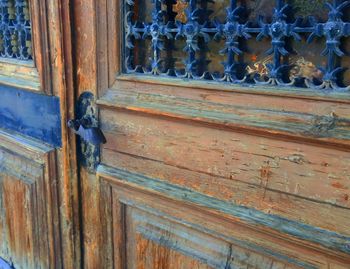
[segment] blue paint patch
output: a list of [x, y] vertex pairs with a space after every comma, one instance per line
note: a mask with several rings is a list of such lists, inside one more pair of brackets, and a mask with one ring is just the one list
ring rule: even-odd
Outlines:
[[0, 259], [0, 269], [14, 269], [14, 267], [1, 258]]
[[34, 138], [56, 147], [61, 147], [61, 130], [60, 107], [59, 98], [54, 96], [50, 96], [26, 91], [7, 86], [1, 85], [0, 88], [0, 128], [9, 129]]

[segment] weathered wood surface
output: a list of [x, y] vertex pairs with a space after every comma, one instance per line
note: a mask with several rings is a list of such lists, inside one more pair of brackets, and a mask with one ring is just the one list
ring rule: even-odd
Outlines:
[[[13, 139], [17, 143], [7, 144], [1, 137], [0, 146], [8, 145], [8, 151], [13, 155], [14, 163], [4, 162], [2, 167], [10, 167], [6, 171], [11, 174], [11, 168], [16, 175], [4, 176], [4, 185], [0, 192], [6, 201], [8, 223], [3, 228], [13, 227], [14, 238], [7, 238], [1, 244], [8, 246], [4, 257], [13, 262], [16, 268], [80, 268], [80, 238], [79, 227], [80, 221], [75, 146], [75, 135], [68, 132], [66, 124], [68, 118], [74, 118], [74, 106], [73, 73], [70, 10], [70, 0], [49, 1], [31, 0], [30, 5], [32, 28], [32, 38], [34, 61], [26, 64], [20, 61], [1, 60], [0, 67], [0, 80], [1, 84], [13, 86], [17, 88], [2, 86], [1, 90], [2, 98], [0, 102], [0, 126], [37, 139], [36, 143], [15, 135]], [[44, 149], [39, 158], [36, 153], [37, 149], [47, 148], [46, 143], [51, 145], [49, 154]], [[25, 227], [18, 226], [19, 219], [23, 219], [23, 225], [29, 224]], [[26, 174], [33, 179], [26, 180]], [[31, 144], [28, 154], [26, 147]], [[12, 239], [16, 246], [10, 245]], [[65, 250], [61, 257], [61, 249]], [[61, 149], [55, 150], [55, 146]], [[31, 174], [34, 170], [36, 175]]]
[[6, 85], [19, 87], [34, 91], [38, 91], [41, 90], [38, 71], [34, 66], [34, 63], [31, 61], [28, 63], [21, 61], [9, 59], [10, 60], [2, 60], [0, 63], [0, 82]]
[[320, 244], [328, 248], [332, 248], [336, 250], [340, 250], [349, 254], [350, 237], [343, 236], [324, 230], [308, 225], [282, 218], [279, 215], [265, 214], [258, 210], [237, 205], [233, 203], [223, 201], [209, 196], [203, 195], [188, 189], [179, 186], [173, 185], [157, 179], [152, 179], [139, 174], [133, 174], [123, 170], [112, 169], [108, 167], [100, 166], [98, 172], [102, 174], [106, 174], [111, 177], [112, 176], [119, 178], [129, 184], [138, 186], [151, 193], [160, 193], [169, 198], [180, 201], [194, 204], [210, 211], [226, 214], [236, 222], [240, 222], [251, 227], [258, 226], [258, 229], [271, 229], [303, 239]]
[[58, 178], [56, 173], [55, 150], [40, 143], [29, 140], [20, 136], [0, 131], [0, 228], [0, 256], [6, 260], [12, 262], [15, 268], [62, 268], [58, 199]]
[[[256, 113], [262, 132], [252, 132], [249, 128], [249, 122], [232, 120], [229, 127], [230, 113], [237, 112], [238, 117], [253, 117], [248, 111], [254, 111], [253, 106], [263, 107], [267, 117], [271, 116], [271, 110], [265, 108], [272, 104], [259, 97], [254, 98], [241, 95], [235, 96], [236, 103], [247, 102], [247, 106], [239, 107], [240, 111], [233, 111], [226, 107], [220, 112], [221, 118], [214, 125], [208, 114], [229, 101], [219, 94], [198, 92], [185, 93], [180, 90], [178, 96], [166, 95], [175, 92], [170, 89], [160, 94], [156, 88], [146, 87], [139, 90], [111, 90], [98, 101], [100, 108], [101, 125], [106, 135], [108, 143], [103, 147], [102, 162], [111, 166], [142, 173], [189, 189], [215, 198], [242, 206], [255, 209], [313, 227], [323, 229], [336, 235], [333, 239], [307, 231], [297, 234], [294, 229], [286, 229], [282, 232], [306, 240], [305, 244], [312, 242], [333, 248], [329, 242], [338, 242], [337, 250], [347, 252], [349, 246], [346, 238], [350, 235], [349, 224], [349, 182], [350, 158], [347, 138], [336, 139], [329, 133], [325, 138], [305, 132], [293, 133], [293, 125], [288, 125], [292, 121], [282, 117], [277, 118], [278, 122], [289, 128], [289, 137], [276, 130], [276, 124], [263, 128], [263, 115]], [[282, 110], [291, 117], [306, 113], [312, 118], [328, 110], [348, 117], [346, 105], [323, 102], [315, 103], [311, 108], [305, 100], [300, 101], [300, 106], [304, 111], [297, 113], [287, 113], [286, 106], [295, 111], [296, 100], [290, 103], [275, 99], [275, 109]], [[268, 226], [267, 215], [260, 218], [261, 224]], [[346, 240], [341, 243], [336, 239], [338, 234]], [[197, 116], [205, 110], [209, 111], [204, 117]], [[310, 128], [306, 122], [300, 124], [304, 128]], [[203, 207], [210, 208], [210, 202]], [[322, 238], [323, 242], [314, 242]], [[279, 222], [278, 226], [286, 227]], [[214, 99], [215, 103], [207, 100]], [[234, 127], [239, 124], [239, 128]]]
[[[331, 262], [346, 265], [346, 262], [332, 258], [331, 252], [319, 253], [314, 247], [292, 242], [291, 238], [278, 237], [272, 233], [263, 232], [263, 228], [253, 230], [249, 227], [227, 219], [221, 218], [190, 204], [167, 198], [173, 194], [171, 187], [162, 189], [162, 183], [155, 183], [150, 179], [145, 179], [148, 183], [138, 184], [139, 175], [106, 167], [100, 167], [98, 172], [101, 180], [101, 208], [103, 223], [103, 240], [105, 248], [105, 256], [103, 261], [116, 268], [123, 263], [128, 268], [173, 268], [191, 264], [195, 266], [207, 266], [211, 268], [228, 268], [228, 264], [234, 268], [276, 268], [327, 268]], [[180, 188], [176, 193], [179, 198], [182, 194]], [[150, 184], [157, 187], [151, 190]], [[158, 267], [166, 264], [169, 267]], [[121, 235], [116, 231], [122, 231]], [[302, 245], [303, 251], [299, 251]], [[185, 195], [182, 200], [186, 200]], [[174, 256], [178, 259], [173, 260]]]
[[271, 99], [263, 96], [253, 96], [245, 94], [233, 94], [208, 91], [191, 90], [190, 92], [182, 90], [175, 91], [170, 88], [160, 87], [149, 85], [121, 83], [118, 84], [118, 91], [110, 90], [98, 101], [99, 104], [112, 107], [120, 108], [152, 114], [207, 123], [250, 132], [276, 136], [276, 135], [298, 139], [316, 140], [321, 143], [338, 144], [349, 149], [350, 118], [347, 104], [338, 104], [331, 102], [309, 101], [276, 97]]
[[[272, 190], [279, 191], [283, 194], [306, 198], [311, 201], [321, 202], [320, 207], [325, 207], [324, 203], [331, 205], [343, 212], [348, 207], [350, 156], [348, 152], [291, 142], [283, 141], [199, 126], [191, 124], [159, 119], [154, 123], [154, 119], [141, 115], [120, 112], [116, 114], [114, 110], [103, 110], [101, 114], [102, 124], [108, 142], [103, 151], [110, 157], [103, 158], [103, 162], [114, 164], [111, 151], [132, 155], [144, 162], [158, 162], [181, 169], [225, 179], [229, 182], [244, 182], [261, 188], [262, 192]], [[262, 195], [260, 199], [268, 204], [269, 198]], [[217, 195], [230, 197], [230, 193], [226, 194], [218, 191]], [[183, 178], [182, 184], [186, 184], [187, 178]], [[210, 190], [216, 187], [209, 185]]]
[[68, 130], [67, 121], [75, 116], [75, 101], [74, 80], [73, 76], [75, 71], [73, 64], [73, 26], [73, 20], [71, 17], [72, 0], [48, 1], [36, 0], [41, 2], [45, 2], [47, 16], [42, 15], [42, 19], [46, 19], [47, 26], [49, 31], [48, 33], [44, 32], [47, 36], [50, 46], [46, 53], [50, 52], [48, 59], [44, 60], [43, 67], [51, 71], [47, 74], [46, 70], [42, 73], [47, 76], [42, 85], [47, 85], [52, 87], [52, 93], [60, 98], [61, 133], [62, 141], [62, 145], [60, 149], [57, 153], [58, 159], [57, 163], [59, 174], [59, 201], [62, 247], [64, 254], [62, 258], [63, 268], [78, 268], [82, 265], [81, 258], [81, 237], [79, 200], [80, 198], [78, 180], [76, 149], [75, 137], [74, 133]]
[[[82, 167], [80, 171], [84, 262], [84, 268], [197, 268], [218, 268], [222, 265], [240, 268], [348, 268], [350, 263], [346, 241], [350, 234], [349, 225], [349, 139], [349, 93], [332, 94], [301, 89], [242, 88], [226, 85], [123, 75], [116, 77], [121, 73], [123, 28], [120, 12], [124, 2], [117, 0], [73, 0], [76, 97], [88, 90], [98, 98], [102, 127], [108, 141], [101, 151], [102, 167], [108, 167], [113, 171], [125, 170], [125, 174], [103, 171], [98, 176], [90, 174]], [[306, 231], [304, 238], [286, 230], [282, 224], [274, 229], [263, 222], [273, 216], [289, 220], [300, 227], [306, 225], [336, 236], [328, 242], [326, 237], [310, 238]], [[261, 213], [260, 224], [245, 222], [243, 217], [230, 217], [229, 211], [239, 206]], [[195, 196], [207, 197], [205, 206], [189, 201], [188, 197], [176, 198], [171, 193], [174, 188], [185, 189]], [[146, 186], [155, 181], [169, 187], [155, 192]], [[227, 212], [212, 208], [209, 202], [214, 200], [226, 205]], [[137, 185], [131, 181], [135, 174], [144, 177], [145, 181]], [[228, 254], [231, 248], [234, 259]], [[219, 252], [211, 246], [218, 246]], [[208, 258], [204, 262], [202, 254]]]
[[[105, 36], [107, 28], [96, 30], [96, 22], [97, 10], [103, 10], [106, 0], [99, 1], [91, 0], [72, 0], [71, 3], [73, 15], [72, 22], [74, 26], [73, 33], [73, 51], [75, 68], [74, 73], [75, 88], [74, 92], [76, 99], [84, 92], [88, 91], [97, 96], [97, 86], [99, 82], [97, 79], [98, 70], [97, 63], [101, 64], [106, 64], [97, 59], [100, 53], [104, 59], [105, 50], [102, 50], [97, 53], [97, 34]], [[99, 183], [96, 179], [96, 175], [88, 173], [84, 167], [80, 166], [78, 171], [79, 176], [81, 207], [82, 211], [81, 216], [81, 220], [82, 250], [82, 266], [93, 269], [104, 267], [101, 258], [103, 246], [101, 243], [101, 238], [99, 202], [100, 195], [99, 190]], [[102, 37], [100, 42], [105, 42]]]
[[[172, 78], [170, 79], [166, 77], [160, 76], [155, 79], [155, 77], [151, 75], [120, 74], [117, 71], [116, 81], [114, 81], [114, 85], [116, 86], [123, 81], [133, 85], [137, 83], [143, 84], [146, 89], [150, 84], [152, 88], [156, 87], [171, 88], [179, 90], [184, 89], [200, 89], [221, 92], [242, 93], [252, 95], [288, 98], [296, 98], [305, 100], [334, 101], [334, 102], [349, 103], [350, 97], [346, 91], [339, 91], [335, 92], [325, 91], [317, 91], [305, 88], [287, 87], [279, 87], [277, 91], [275, 87], [266, 86], [248, 85], [238, 85], [230, 83], [224, 83], [208, 80], [204, 81], [198, 80], [193, 80], [178, 78]], [[119, 51], [116, 44], [110, 44], [115, 50]], [[121, 39], [124, 32], [118, 32], [120, 36]], [[118, 53], [118, 60], [123, 56]], [[117, 2], [120, 4], [118, 0], [112, 0]]]

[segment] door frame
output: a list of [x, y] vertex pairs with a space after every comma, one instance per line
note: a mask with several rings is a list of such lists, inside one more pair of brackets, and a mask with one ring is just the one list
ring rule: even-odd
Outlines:
[[62, 263], [64, 268], [80, 268], [82, 264], [81, 261], [81, 249], [79, 195], [79, 186], [77, 165], [76, 144], [75, 134], [67, 128], [67, 121], [75, 117], [75, 101], [74, 80], [73, 75], [75, 71], [73, 58], [72, 35], [73, 26], [71, 16], [73, 2], [69, 0], [61, 0], [59, 1], [47, 1], [46, 4], [49, 35], [50, 51], [55, 51], [51, 57], [52, 70], [51, 74], [54, 94], [58, 96], [60, 100], [61, 132], [62, 144], [59, 150], [58, 159], [60, 175], [59, 201], [60, 209], [61, 238], [62, 258]]

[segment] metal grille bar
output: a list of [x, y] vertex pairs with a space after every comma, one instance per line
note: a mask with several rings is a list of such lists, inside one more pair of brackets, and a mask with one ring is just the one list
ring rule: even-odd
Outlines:
[[0, 0], [0, 57], [5, 58], [11, 58], [21, 60], [32, 60], [31, 27], [29, 9], [29, 5], [28, 0]]
[[[152, 22], [150, 23], [134, 20], [134, 12], [137, 6], [133, 0], [126, 0], [125, 29], [125, 45], [126, 49], [125, 68], [126, 73], [142, 73], [160, 76], [169, 76], [192, 79], [224, 81], [232, 83], [304, 87], [327, 90], [349, 90], [350, 86], [344, 84], [342, 79], [345, 68], [340, 66], [339, 60], [346, 55], [341, 46], [342, 40], [350, 35], [350, 23], [343, 20], [343, 11], [350, 5], [350, 1], [344, 1], [334, 0], [325, 4], [328, 9], [328, 20], [324, 22], [318, 22], [312, 15], [306, 19], [298, 18], [292, 20], [287, 16], [289, 11], [293, 9], [285, 0], [274, 0], [275, 7], [271, 22], [267, 22], [264, 18], [260, 16], [257, 23], [246, 21], [244, 15], [247, 11], [240, 1], [230, 0], [224, 23], [208, 19], [208, 11], [205, 4], [212, 0], [184, 0], [185, 14], [186, 20], [182, 22], [168, 19], [173, 12], [172, 7], [173, 3], [165, 0], [152, 0], [153, 5]], [[291, 50], [287, 48], [287, 43], [293, 40], [297, 42], [303, 41], [301, 35], [306, 35], [308, 44], [313, 42], [316, 37], [325, 39], [325, 47], [322, 53], [327, 59], [326, 65], [319, 68], [323, 75], [322, 79], [301, 77], [294, 77], [289, 74], [293, 66], [287, 62]], [[269, 39], [272, 47], [265, 53], [272, 56], [272, 62], [267, 65], [267, 75], [261, 75], [256, 72], [250, 73], [244, 67], [245, 63], [241, 61], [245, 53], [243, 42], [254, 38], [258, 41]], [[210, 60], [206, 62], [198, 57], [208, 43], [217, 40], [224, 40], [225, 44], [220, 53], [225, 55], [226, 59], [223, 63], [224, 70], [222, 74], [206, 71], [200, 72], [200, 66], [207, 64]], [[180, 39], [184, 39], [186, 43], [183, 49], [187, 55], [184, 64], [184, 70], [177, 70], [174, 66], [165, 68], [162, 64], [166, 59], [160, 56], [162, 51], [174, 50], [166, 40], [176, 43]], [[150, 68], [138, 66], [134, 62], [135, 43], [138, 39], [145, 40], [151, 36], [151, 41], [153, 53]], [[168, 6], [164, 11], [161, 6]]]

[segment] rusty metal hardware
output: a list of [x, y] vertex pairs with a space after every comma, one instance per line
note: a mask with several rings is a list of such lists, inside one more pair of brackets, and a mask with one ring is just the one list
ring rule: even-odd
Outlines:
[[106, 143], [106, 139], [103, 133], [99, 127], [94, 127], [93, 128], [91, 119], [87, 118], [83, 118], [79, 120], [73, 119], [75, 120], [69, 120], [68, 122], [68, 126], [78, 135], [86, 142], [96, 145], [104, 144]]
[[68, 121], [68, 126], [78, 135], [77, 146], [78, 161], [80, 165], [84, 167], [91, 173], [95, 172], [100, 162], [100, 149], [102, 144], [106, 143], [106, 139], [104, 135], [99, 126], [98, 116], [96, 104], [94, 95], [90, 92], [83, 92], [77, 101], [76, 108], [76, 119]]

